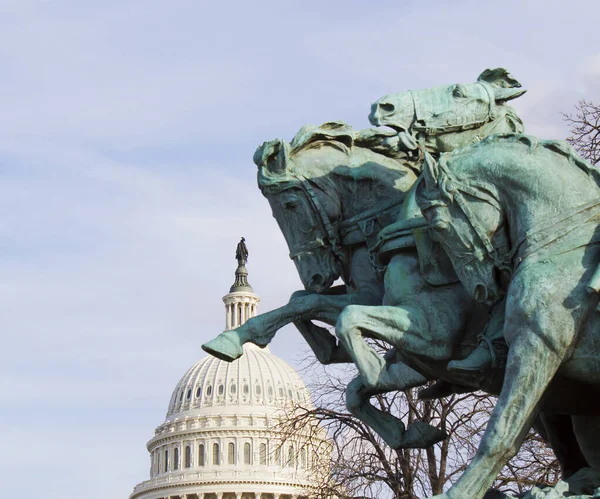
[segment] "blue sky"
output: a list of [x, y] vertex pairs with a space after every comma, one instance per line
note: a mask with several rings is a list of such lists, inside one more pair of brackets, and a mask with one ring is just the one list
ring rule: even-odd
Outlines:
[[[505, 66], [529, 91], [514, 103], [531, 133], [546, 138], [564, 138], [567, 133], [560, 115], [582, 97], [600, 102], [600, 5], [597, 0], [446, 1], [282, 1], [230, 2], [127, 0], [0, 0], [0, 95], [3, 103], [0, 124], [0, 299], [3, 344], [0, 366], [0, 430], [4, 447], [0, 457], [0, 497], [9, 497], [36, 488], [48, 499], [85, 496], [89, 499], [126, 498], [135, 484], [148, 477], [149, 460], [144, 445], [164, 416], [172, 388], [185, 370], [203, 355], [199, 345], [223, 330], [224, 314], [221, 299], [233, 281], [235, 245], [242, 234], [250, 247], [250, 282], [262, 297], [262, 311], [282, 305], [300, 283], [267, 204], [255, 186], [254, 148], [262, 142], [277, 137], [290, 139], [303, 124], [339, 119], [364, 128], [371, 102], [390, 92], [457, 82], [473, 82], [484, 68]], [[272, 351], [296, 365], [299, 335], [288, 328], [273, 342]]]

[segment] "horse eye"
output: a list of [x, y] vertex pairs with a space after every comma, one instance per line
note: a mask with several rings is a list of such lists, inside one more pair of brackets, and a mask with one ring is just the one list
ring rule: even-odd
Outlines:
[[453, 86], [452, 95], [457, 98], [464, 98], [467, 96], [466, 93], [466, 88], [463, 86], [465, 85], [457, 84]]
[[284, 208], [289, 211], [292, 211], [296, 209], [298, 204], [297, 201], [286, 201], [284, 204]]
[[394, 105], [389, 103], [380, 103], [379, 106], [383, 111], [388, 112], [393, 112], [395, 109]]

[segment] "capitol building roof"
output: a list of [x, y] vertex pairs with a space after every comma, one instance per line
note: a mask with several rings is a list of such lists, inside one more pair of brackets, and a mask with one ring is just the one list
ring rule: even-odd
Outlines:
[[166, 423], [184, 414], [189, 417], [193, 414], [207, 414], [216, 410], [234, 413], [250, 408], [255, 411], [263, 407], [268, 413], [275, 408], [284, 408], [295, 402], [302, 404], [310, 404], [310, 396], [303, 381], [294, 369], [282, 360], [271, 353], [268, 348], [262, 349], [249, 343], [244, 346], [244, 355], [239, 359], [231, 363], [212, 357], [207, 357], [199, 361], [188, 370], [175, 387], [169, 404]]
[[[189, 368], [176, 385], [171, 396], [164, 422], [159, 425], [147, 445], [150, 456], [150, 479], [142, 482], [135, 487], [129, 499], [300, 499], [308, 497], [316, 484], [323, 476], [324, 467], [314, 464], [323, 460], [323, 448], [328, 448], [323, 430], [312, 429], [289, 436], [282, 433], [282, 423], [299, 407], [309, 409], [313, 407], [308, 390], [298, 373], [289, 365], [269, 351], [249, 343], [244, 346], [244, 355], [231, 363], [208, 355]], [[223, 299], [226, 311], [225, 329], [234, 329], [256, 315], [259, 298], [248, 283], [245, 262], [238, 259], [235, 283]]]

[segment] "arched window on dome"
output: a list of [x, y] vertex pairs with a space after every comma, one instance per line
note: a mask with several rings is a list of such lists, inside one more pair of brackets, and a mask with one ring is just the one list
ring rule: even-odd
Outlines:
[[256, 395], [261, 395], [262, 393], [262, 389], [260, 385], [261, 384], [257, 384], [255, 387], [255, 391]]
[[259, 461], [260, 465], [266, 465], [267, 463], [267, 447], [265, 443], [261, 443], [259, 449]]
[[220, 465], [219, 443], [214, 443], [213, 446], [212, 451], [213, 449], [212, 464], [215, 465]]
[[196, 390], [196, 398], [200, 398], [201, 394], [201, 389], [202, 391], [201, 387], [198, 387]]
[[306, 447], [302, 447], [300, 455], [300, 466], [301, 468], [306, 469], [307, 465], [307, 451]]
[[191, 466], [191, 446], [189, 445], [188, 444], [185, 448], [184, 464], [185, 468], [190, 468]]
[[164, 454], [164, 472], [168, 472], [169, 468], [169, 453], [168, 449], [165, 449]]
[[250, 443], [245, 443], [244, 446], [244, 464], [252, 464], [251, 461], [251, 447]]
[[280, 397], [284, 397], [284, 389], [281, 387], [280, 386], [278, 390], [279, 396]]
[[223, 384], [219, 384], [218, 389], [218, 395], [223, 395], [224, 393], [224, 386]]
[[289, 449], [288, 450], [288, 465], [291, 467], [295, 467], [295, 451], [293, 445], [290, 445]]
[[230, 387], [230, 393], [232, 394], [236, 394], [237, 388], [235, 383], [232, 383]]
[[207, 396], [211, 396], [212, 394], [212, 386], [210, 385], [208, 385], [206, 390], [206, 394]]
[[189, 388], [186, 395], [186, 399], [189, 400], [191, 399], [192, 391], [191, 387], [190, 390]]
[[174, 470], [178, 470], [179, 468], [179, 448], [177, 447], [174, 448], [173, 468]]
[[198, 455], [198, 462], [201, 467], [205, 466], [205, 447], [203, 444], [199, 444]]
[[293, 393], [291, 389], [288, 389], [288, 394], [289, 398], [293, 400]]
[[229, 443], [228, 446], [228, 464], [233, 465], [235, 464], [235, 444], [233, 443]]
[[273, 391], [273, 387], [269, 385], [267, 391], [269, 397], [273, 397], [274, 392]]
[[249, 386], [248, 384], [244, 384], [243, 387], [243, 393], [244, 395], [248, 395], [249, 393]]

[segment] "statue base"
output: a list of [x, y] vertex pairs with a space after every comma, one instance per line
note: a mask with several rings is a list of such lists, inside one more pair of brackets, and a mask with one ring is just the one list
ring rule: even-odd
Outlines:
[[511, 495], [495, 490], [488, 491], [483, 499], [562, 499], [566, 498], [577, 499], [600, 499], [600, 472], [591, 468], [583, 468], [565, 481], [559, 481], [555, 486], [545, 486], [535, 487], [531, 490], [523, 494], [517, 495]]

